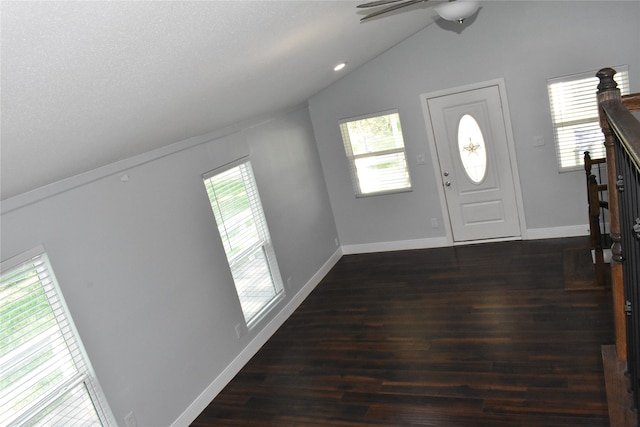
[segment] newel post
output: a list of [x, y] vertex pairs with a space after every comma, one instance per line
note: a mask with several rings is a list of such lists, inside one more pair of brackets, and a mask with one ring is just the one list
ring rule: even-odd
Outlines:
[[609, 101], [622, 99], [613, 76], [617, 73], [613, 68], [603, 68], [595, 75], [600, 79], [597, 95], [600, 125], [604, 136], [604, 143], [606, 150], [607, 177], [609, 185], [608, 198], [608, 206], [610, 221], [610, 236], [612, 241], [611, 280], [616, 341], [616, 352], [619, 360], [626, 361], [627, 357], [626, 316], [624, 308], [625, 301], [624, 294], [623, 271], [622, 267], [623, 257], [621, 242], [618, 191], [620, 191], [618, 183], [619, 179], [617, 173], [615, 148], [616, 138], [601, 106]]

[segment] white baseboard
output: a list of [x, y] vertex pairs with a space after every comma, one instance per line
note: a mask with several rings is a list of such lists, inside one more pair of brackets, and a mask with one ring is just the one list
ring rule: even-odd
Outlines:
[[[443, 237], [381, 242], [376, 242], [363, 244], [343, 245], [342, 250], [344, 255], [394, 251], [431, 248], [453, 246], [444, 235]], [[527, 229], [526, 236], [522, 236], [523, 240], [533, 240], [555, 238], [585, 236], [589, 235], [589, 227], [586, 223], [585, 225], [579, 225], [533, 229]], [[514, 240], [512, 237], [505, 239], [493, 239], [485, 241], [469, 242], [463, 242], [462, 244], [502, 241], [503, 240]]]
[[238, 355], [178, 418], [170, 426], [177, 427], [189, 426], [244, 366], [291, 315], [314, 289], [344, 254], [339, 247], [334, 253], [291, 300], [287, 304], [248, 344]]
[[557, 238], [568, 237], [589, 236], [589, 227], [588, 223], [583, 225], [576, 225], [572, 226], [556, 227], [532, 229], [527, 229], [527, 239], [530, 240]]
[[[610, 264], [611, 262], [612, 257], [612, 253], [611, 249], [603, 249], [603, 258], [605, 263]], [[591, 250], [592, 259], [592, 263], [595, 264], [596, 263], [595, 256], [595, 250]]]
[[344, 255], [352, 254], [356, 254], [393, 251], [419, 249], [432, 248], [450, 246], [450, 245], [446, 237], [439, 237], [435, 238], [428, 238], [397, 241], [381, 242], [377, 242], [364, 244], [344, 245], [342, 247], [342, 251]]

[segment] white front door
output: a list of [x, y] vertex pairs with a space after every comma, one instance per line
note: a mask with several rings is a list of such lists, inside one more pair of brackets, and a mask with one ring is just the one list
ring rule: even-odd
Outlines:
[[436, 148], [441, 182], [443, 187], [447, 210], [454, 242], [521, 237], [521, 231], [515, 185], [504, 114], [498, 84], [425, 99]]

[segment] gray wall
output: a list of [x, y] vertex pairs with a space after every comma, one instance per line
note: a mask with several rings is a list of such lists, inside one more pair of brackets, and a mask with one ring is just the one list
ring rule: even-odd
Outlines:
[[[442, 225], [443, 218], [438, 196], [439, 177], [433, 170], [420, 94], [500, 78], [505, 79], [517, 156], [527, 228], [560, 233], [577, 229], [587, 234], [586, 195], [583, 171], [558, 173], [546, 85], [546, 79], [616, 65], [629, 64], [632, 91], [640, 91], [640, 2], [589, 1], [585, 2], [563, 1], [482, 1], [479, 13], [461, 33], [457, 23], [434, 24], [388, 51], [311, 98], [309, 104], [320, 155], [342, 245], [372, 245], [378, 242], [436, 238], [445, 234], [444, 227], [432, 228], [430, 218], [436, 218]], [[414, 192], [358, 199], [354, 197], [338, 126], [340, 119], [397, 108], [400, 113]], [[533, 136], [544, 136], [544, 146], [533, 146]], [[416, 154], [426, 155], [426, 165], [416, 165]], [[388, 24], [393, 26], [393, 17], [388, 17]]]
[[[551, 228], [586, 224], [583, 172], [557, 173], [545, 79], [615, 64], [629, 64], [633, 91], [640, 91], [640, 2], [484, 2], [476, 20], [460, 34], [434, 24], [310, 99], [310, 114], [305, 107], [236, 133], [186, 142], [77, 177], [3, 202], [0, 224], [2, 260], [41, 244], [47, 249], [65, 297], [118, 422], [132, 410], [140, 426], [164, 426], [184, 417], [220, 377], [225, 377], [268, 326], [264, 324], [236, 339], [235, 326], [244, 321], [200, 175], [239, 157], [250, 154], [284, 282], [292, 278], [285, 305], [292, 302], [337, 253], [334, 240], [339, 233], [342, 244], [352, 245], [443, 236], [443, 228], [431, 229], [430, 218], [442, 219], [419, 94], [501, 77], [506, 81], [528, 228]], [[400, 110], [415, 190], [410, 193], [354, 199], [337, 123], [340, 119], [395, 108]], [[547, 144], [534, 148], [531, 138], [543, 135]], [[426, 165], [415, 165], [415, 155], [425, 153]], [[285, 311], [281, 305], [267, 322]]]
[[[40, 244], [46, 249], [71, 312], [117, 421], [124, 426], [123, 417], [132, 410], [140, 426], [167, 426], [174, 422], [251, 343], [263, 329], [339, 249], [334, 245], [337, 234], [319, 161], [308, 111], [305, 107], [243, 131], [175, 152], [114, 173], [122, 164], [54, 185], [44, 191], [50, 198], [22, 197], [31, 200], [26, 204], [10, 200], [3, 202], [1, 259], [6, 259]], [[287, 289], [287, 298], [267, 320], [237, 339], [234, 326], [244, 321], [201, 175], [248, 153], [251, 159], [283, 279], [291, 278], [292, 289]], [[125, 183], [121, 179], [125, 173], [129, 179]]]

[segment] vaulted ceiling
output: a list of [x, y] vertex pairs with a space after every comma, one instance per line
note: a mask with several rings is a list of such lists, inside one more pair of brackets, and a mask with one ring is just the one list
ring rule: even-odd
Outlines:
[[[300, 104], [326, 86], [433, 22], [435, 14], [428, 3], [418, 4], [390, 17], [359, 23], [363, 13], [356, 9], [357, 1], [131, 1], [51, 2], [1, 1], [1, 136], [0, 157], [1, 199], [5, 199], [62, 179], [147, 151]], [[333, 72], [334, 65], [344, 60], [349, 65], [341, 72]]]

